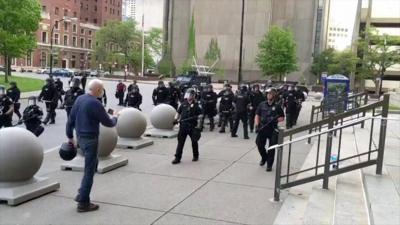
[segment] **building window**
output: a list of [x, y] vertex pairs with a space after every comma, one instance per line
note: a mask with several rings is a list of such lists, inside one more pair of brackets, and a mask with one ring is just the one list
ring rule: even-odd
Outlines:
[[55, 33], [54, 36], [54, 44], [57, 45], [59, 44], [59, 34]]
[[63, 44], [66, 46], [68, 46], [68, 36], [66, 35], [64, 35]]
[[85, 30], [82, 28], [80, 33], [83, 34], [85, 33]]
[[64, 22], [64, 31], [67, 32], [68, 32], [68, 27], [69, 29], [68, 24], [67, 22], [66, 22]]
[[29, 51], [26, 58], [26, 65], [28, 66], [32, 66], [31, 61], [32, 63], [32, 55], [30, 51]]
[[97, 6], [94, 6], [94, 11], [97, 11]]
[[117, 15], [120, 15], [119, 9], [117, 12]]
[[45, 5], [43, 5], [42, 8], [42, 12], [46, 12], [46, 10], [47, 10]]
[[73, 37], [73, 44], [72, 42], [73, 47], [76, 47], [77, 45], [77, 37]]
[[97, 24], [97, 19], [95, 19], [97, 18], [93, 19], [94, 24]]
[[41, 61], [40, 59], [41, 63], [41, 67], [44, 68], [47, 66], [47, 62], [45, 61], [47, 61], [46, 52], [41, 52]]
[[86, 8], [86, 10], [89, 10], [89, 7], [87, 3]]
[[107, 7], [105, 7], [105, 12], [107, 12]]
[[92, 35], [92, 31], [90, 29], [88, 32], [89, 37], [90, 36]]
[[83, 48], [84, 48], [84, 38], [81, 38], [80, 41], [80, 47]]
[[42, 32], [42, 43], [48, 43], [47, 38], [47, 32]]
[[110, 8], [110, 14], [112, 14], [112, 8]]
[[58, 15], [59, 13], [59, 8], [57, 7], [55, 7], [55, 15]]
[[85, 22], [88, 22], [88, 18], [85, 18]]
[[64, 9], [64, 16], [68, 16], [68, 10], [66, 9]]
[[77, 16], [77, 12], [74, 12], [73, 15], [75, 19]]
[[73, 32], [76, 33], [77, 31], [77, 25], [75, 24], [73, 24]]
[[55, 21], [54, 28], [57, 30], [59, 30], [59, 21]]
[[92, 40], [89, 39], [88, 42], [88, 48], [91, 49], [92, 49]]

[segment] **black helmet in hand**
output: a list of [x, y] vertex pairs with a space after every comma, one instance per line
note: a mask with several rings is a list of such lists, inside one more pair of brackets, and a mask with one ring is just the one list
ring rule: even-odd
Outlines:
[[73, 144], [72, 143], [64, 142], [61, 146], [59, 152], [60, 157], [64, 160], [66, 161], [70, 161], [70, 160], [74, 159], [77, 154], [77, 150]]

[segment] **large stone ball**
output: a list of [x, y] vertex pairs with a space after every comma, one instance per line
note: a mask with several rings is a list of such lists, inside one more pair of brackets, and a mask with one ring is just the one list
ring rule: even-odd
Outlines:
[[319, 92], [317, 93], [315, 93], [314, 98], [316, 100], [321, 100], [323, 98], [323, 94]]
[[10, 128], [6, 128], [0, 129], [0, 182], [13, 182], [29, 180], [41, 167], [43, 159], [43, 149], [37, 137], [30, 132], [21, 128], [14, 127]]
[[133, 108], [126, 108], [121, 111], [118, 120], [116, 128], [119, 136], [121, 137], [128, 138], [140, 138], [146, 130], [147, 124], [146, 118], [142, 112], [137, 109]]
[[100, 131], [98, 139], [98, 156], [100, 157], [104, 157], [109, 156], [116, 146], [117, 145], [118, 137], [117, 131], [115, 127], [111, 128], [105, 127], [101, 125], [100, 127]]
[[159, 105], [158, 105], [151, 111], [150, 116], [150, 121], [154, 128], [161, 129], [165, 129], [172, 130], [174, 126], [173, 122], [176, 114], [176, 110], [171, 106], [167, 104], [161, 104]]

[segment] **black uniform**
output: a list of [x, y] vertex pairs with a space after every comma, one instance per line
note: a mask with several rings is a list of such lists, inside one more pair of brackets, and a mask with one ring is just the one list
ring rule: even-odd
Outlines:
[[55, 83], [50, 82], [44, 86], [38, 98], [40, 102], [41, 101], [43, 100], [45, 102], [47, 114], [45, 119], [42, 123], [46, 124], [50, 121], [51, 125], [55, 123], [56, 112], [55, 111], [57, 106], [58, 98], [58, 92], [54, 84]]
[[201, 97], [202, 111], [202, 116], [201, 120], [200, 129], [203, 129], [205, 117], [207, 116], [209, 118], [210, 122], [210, 131], [214, 131], [213, 130], [215, 126], [214, 121], [214, 116], [216, 116], [217, 112], [216, 106], [217, 102], [217, 95], [214, 91], [210, 90], [206, 92], [206, 91], [203, 92]]
[[198, 117], [201, 113], [201, 110], [197, 102], [189, 103], [186, 99], [179, 107], [177, 111], [180, 116], [180, 126], [178, 134], [178, 145], [176, 150], [175, 159], [179, 161], [181, 159], [184, 145], [188, 135], [190, 137], [192, 142], [193, 156], [194, 159], [198, 159], [199, 155], [198, 146], [198, 142], [200, 131], [197, 127], [197, 123]]
[[286, 118], [286, 128], [289, 129], [294, 125], [295, 116], [297, 111], [297, 103], [296, 94], [294, 90], [290, 90], [285, 93], [284, 93], [283, 97], [285, 101], [285, 105], [286, 109], [285, 108]]
[[262, 92], [260, 91], [252, 91], [250, 95], [251, 107], [250, 111], [249, 112], [249, 120], [250, 132], [253, 132], [254, 130], [254, 121], [256, 109], [258, 108], [259, 104], [265, 100], [265, 98]]
[[296, 125], [297, 124], [297, 120], [299, 116], [302, 106], [302, 102], [306, 101], [305, 100], [305, 97], [303, 92], [300, 90], [295, 90], [296, 102], [296, 112], [294, 118], [293, 125]]
[[[43, 115], [43, 111], [40, 107], [36, 105], [36, 102], [35, 103], [30, 105], [26, 107], [23, 113], [23, 120], [27, 130], [31, 131], [34, 135], [39, 136], [41, 135], [44, 130], [44, 129], [41, 125], [41, 120]], [[34, 101], [36, 101], [35, 97], [33, 97]], [[29, 98], [28, 101], [29, 103]]]
[[267, 101], [263, 101], [258, 107], [256, 111], [256, 115], [260, 116], [260, 123], [256, 130], [258, 133], [256, 140], [256, 144], [261, 157], [262, 165], [267, 161], [267, 168], [271, 168], [274, 162], [275, 150], [273, 149], [266, 152], [266, 147], [265, 149], [267, 138], [270, 146], [275, 145], [277, 142], [278, 133], [276, 131], [278, 123], [278, 117], [284, 117], [284, 113], [282, 109], [279, 105], [274, 102], [270, 105]]
[[139, 88], [137, 84], [135, 83], [131, 84], [130, 84], [127, 89], [128, 93], [131, 92], [135, 87], [138, 91], [139, 89]]
[[59, 100], [60, 101], [62, 106], [63, 104], [62, 94], [63, 96], [65, 93], [63, 89], [63, 82], [59, 79], [58, 78], [55, 82], [55, 86], [57, 90], [58, 97], [57, 104]]
[[82, 90], [83, 89], [85, 91], [86, 84], [87, 80], [87, 76], [84, 74], [81, 79]]
[[225, 132], [225, 128], [228, 122], [231, 130], [233, 129], [233, 122], [232, 113], [234, 109], [233, 105], [234, 95], [232, 91], [228, 90], [224, 90], [219, 93], [219, 96], [221, 96], [221, 99], [219, 109], [219, 118], [221, 122], [221, 126], [220, 133], [224, 133]]
[[234, 118], [234, 125], [230, 135], [233, 137], [237, 137], [236, 133], [237, 133], [239, 122], [242, 121], [243, 125], [243, 129], [244, 137], [245, 139], [249, 139], [248, 134], [248, 110], [250, 103], [250, 98], [248, 94], [247, 95], [247, 90], [243, 89], [244, 90], [241, 90], [235, 95], [234, 100], [236, 107]]
[[7, 95], [12, 101], [14, 105], [14, 112], [18, 117], [20, 120], [22, 116], [19, 110], [20, 110], [20, 105], [19, 101], [20, 97], [20, 91], [18, 87], [16, 86], [11, 86], [7, 91]]
[[67, 116], [69, 116], [71, 110], [73, 105], [74, 104], [76, 100], [79, 96], [84, 94], [84, 92], [79, 86], [77, 87], [71, 87], [65, 94], [64, 103], [65, 101], [65, 109], [67, 113]]
[[12, 125], [12, 117], [13, 113], [9, 114], [5, 114], [11, 109], [9, 108], [13, 106], [13, 102], [11, 98], [4, 94], [5, 95], [1, 95], [0, 100], [0, 128], [5, 127], [11, 127]]
[[125, 104], [126, 106], [135, 108], [141, 111], [140, 106], [142, 103], [142, 96], [138, 91], [136, 92], [131, 91], [130, 93], [129, 91], [126, 97]]
[[174, 86], [170, 86], [168, 89], [168, 93], [169, 95], [168, 100], [169, 98], [169, 104], [176, 109], [178, 109], [178, 102], [179, 102], [181, 97], [181, 93], [179, 89]]
[[104, 88], [104, 93], [102, 97], [98, 98], [97, 99], [102, 103], [105, 108], [107, 104], [107, 98], [106, 91]]
[[155, 88], [152, 95], [153, 103], [154, 105], [158, 105], [163, 103], [168, 104], [169, 102], [169, 93], [168, 89], [164, 86], [163, 87], [159, 87]]

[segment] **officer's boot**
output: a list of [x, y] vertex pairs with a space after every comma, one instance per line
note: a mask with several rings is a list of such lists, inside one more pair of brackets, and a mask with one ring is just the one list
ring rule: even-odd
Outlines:
[[248, 132], [248, 126], [247, 122], [244, 122], [243, 125], [244, 139], [249, 139]]
[[51, 113], [49, 112], [47, 112], [47, 114], [44, 120], [43, 119], [43, 124], [46, 125], [47, 125], [48, 121], [49, 123]]
[[202, 132], [203, 131], [205, 116], [205, 114], [203, 114], [200, 120], [200, 124], [199, 128]]
[[51, 114], [50, 124], [55, 124], [55, 121], [56, 113], [54, 110]]

